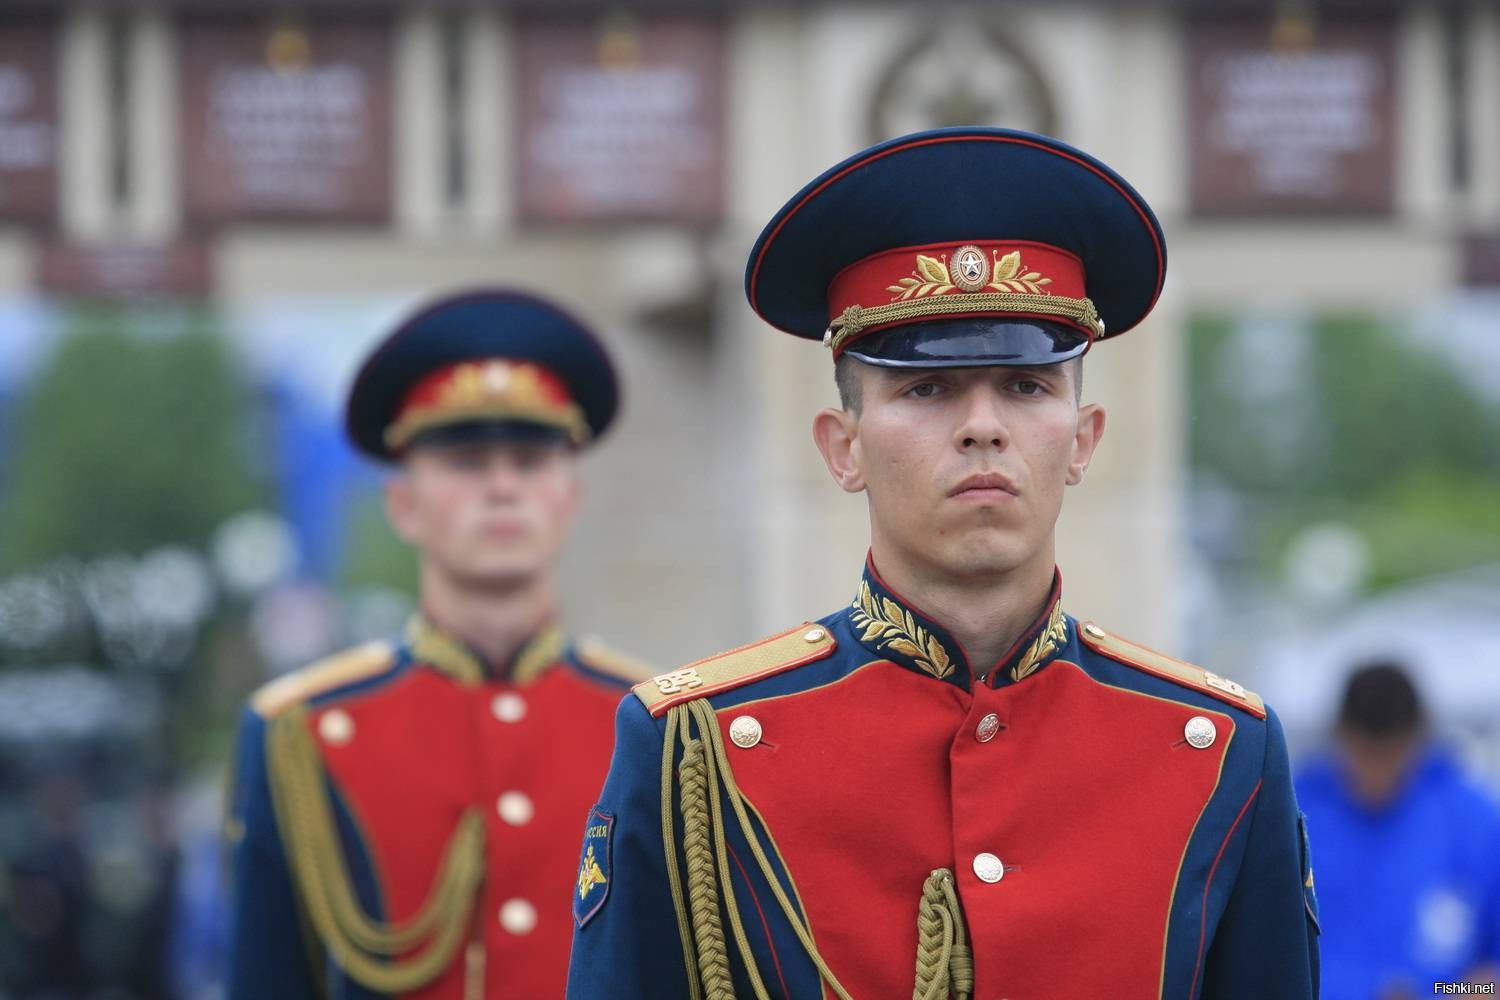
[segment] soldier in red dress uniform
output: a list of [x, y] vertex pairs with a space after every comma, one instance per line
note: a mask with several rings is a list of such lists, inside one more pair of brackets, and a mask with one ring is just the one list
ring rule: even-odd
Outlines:
[[230, 826], [234, 863], [233, 937], [228, 995], [235, 1000], [300, 1000], [304, 998], [542, 998], [562, 995], [572, 926], [567, 900], [576, 892], [576, 834], [608, 766], [614, 709], [630, 683], [649, 673], [593, 642], [573, 638], [555, 617], [558, 560], [580, 501], [577, 455], [602, 434], [616, 413], [617, 391], [613, 367], [599, 342], [575, 320], [546, 302], [508, 291], [483, 291], [439, 300], [411, 317], [372, 354], [355, 380], [347, 411], [348, 432], [362, 452], [395, 467], [386, 492], [391, 525], [420, 553], [421, 611], [399, 641], [363, 646], [282, 677], [253, 695], [244, 713]]
[[[1149, 207], [1119, 175], [1087, 154], [1045, 137], [998, 129], [954, 128], [907, 136], [862, 152], [811, 182], [768, 225], [751, 254], [746, 285], [752, 307], [771, 324], [831, 349], [843, 406], [816, 414], [813, 435], [835, 482], [868, 497], [871, 553], [849, 605], [770, 638], [657, 676], [621, 704], [611, 774], [585, 827], [569, 995], [574, 1000], [774, 998], [1052, 1000], [1056, 998], [1302, 1000], [1317, 995], [1316, 911], [1307, 849], [1279, 721], [1255, 694], [1218, 675], [1153, 651], [1067, 613], [1053, 553], [1064, 489], [1082, 480], [1105, 426], [1103, 409], [1080, 401], [1083, 353], [1139, 324], [1158, 298], [1166, 267], [1163, 235]], [[1131, 566], [1117, 566], [1112, 586], [1132, 587]]]

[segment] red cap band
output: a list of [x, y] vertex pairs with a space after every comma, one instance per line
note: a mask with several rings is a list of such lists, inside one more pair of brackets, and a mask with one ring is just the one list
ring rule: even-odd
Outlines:
[[830, 312], [829, 343], [837, 355], [855, 338], [887, 327], [929, 319], [969, 315], [1023, 316], [1063, 322], [1082, 331], [1092, 340], [1102, 334], [1102, 325], [1086, 295], [1083, 263], [1072, 253], [1044, 244], [1024, 240], [936, 244], [887, 250], [851, 264], [834, 276], [827, 293]]
[[395, 419], [385, 431], [386, 441], [394, 450], [402, 447], [421, 431], [448, 424], [487, 420], [514, 420], [538, 423], [567, 430], [578, 444], [587, 439], [588, 429], [581, 410], [562, 381], [550, 371], [535, 363], [495, 358], [465, 361], [438, 369], [420, 378], [406, 395]]

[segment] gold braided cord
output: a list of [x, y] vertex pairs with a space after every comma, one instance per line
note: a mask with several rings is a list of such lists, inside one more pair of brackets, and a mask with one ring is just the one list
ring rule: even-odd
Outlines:
[[[267, 751], [273, 803], [299, 893], [316, 933], [350, 977], [377, 992], [398, 993], [414, 990], [432, 981], [450, 965], [460, 948], [483, 871], [484, 830], [482, 817], [475, 809], [465, 812], [448, 844], [433, 891], [415, 915], [397, 922], [371, 920], [357, 900], [339, 843], [325, 785], [321, 760], [307, 728], [307, 708], [298, 705], [272, 720], [267, 731]], [[425, 941], [429, 944], [416, 955], [398, 961], [395, 957]]]
[[[709, 820], [714, 839], [714, 857], [732, 933], [753, 991], [757, 1000], [770, 1000], [769, 994], [754, 957], [741, 916], [734, 888], [728, 854], [727, 833], [721, 800], [721, 783], [715, 756], [707, 751], [711, 738], [719, 735], [716, 723], [711, 730], [711, 736], [700, 732], [700, 743], [704, 748], [704, 769], [708, 780], [710, 813]], [[688, 731], [689, 723], [684, 720], [683, 733]]]
[[[718, 910], [720, 890], [737, 947], [757, 1000], [770, 1000], [741, 921], [733, 886], [719, 796], [720, 786], [713, 756], [706, 751], [704, 741], [691, 736], [692, 723], [687, 709], [679, 705], [668, 711], [666, 744], [673, 747], [680, 731], [684, 752], [680, 770], [684, 852], [687, 863], [688, 892], [696, 911], [702, 897], [711, 894], [714, 900], [712, 919], [700, 920], [697, 911], [693, 916], [697, 955], [688, 957], [689, 978], [695, 990], [702, 982], [712, 996], [726, 995], [732, 998], [732, 982], [711, 974], [717, 956], [722, 955], [727, 968], [727, 947]], [[695, 846], [706, 842], [711, 829], [714, 837], [714, 852], [707, 856]], [[665, 764], [663, 789], [668, 791], [672, 772]], [[728, 983], [730, 994], [715, 992], [721, 980]], [[709, 973], [702, 972], [696, 962], [709, 967]], [[674, 890], [675, 899], [681, 900], [681, 888]], [[675, 874], [675, 867], [669, 870], [669, 883]], [[663, 796], [670, 810], [670, 794]]]
[[583, 445], [589, 440], [590, 430], [582, 410], [575, 403], [559, 409], [542, 406], [527, 406], [499, 404], [435, 410], [408, 416], [389, 426], [383, 435], [386, 446], [397, 452], [422, 431], [452, 424], [475, 421], [523, 421], [557, 428], [566, 432], [574, 444]]
[[674, 785], [676, 740], [679, 727], [684, 721], [683, 715], [675, 710], [668, 712], [663, 740], [661, 794], [661, 819], [664, 853], [670, 893], [673, 902], [691, 1000], [701, 1000], [701, 988], [688, 913], [677, 858], [672, 791]]
[[687, 869], [691, 920], [697, 949], [699, 972], [708, 1000], [735, 1000], [723, 927], [720, 918], [718, 888], [714, 872], [714, 853], [709, 831], [710, 824], [708, 798], [711, 790], [703, 741], [686, 738], [680, 766], [680, 797], [683, 825], [683, 846]]
[[464, 1000], [484, 1000], [486, 952], [482, 941], [475, 939], [470, 941], [465, 950]]
[[972, 952], [967, 943], [962, 913], [950, 870], [937, 868], [924, 883], [917, 921], [918, 939], [913, 1000], [967, 1000], [973, 990], [974, 978]]
[[975, 293], [945, 294], [869, 307], [851, 305], [830, 323], [825, 343], [837, 352], [849, 338], [872, 326], [907, 322], [917, 319], [943, 315], [1001, 312], [1057, 316], [1084, 324], [1094, 331], [1096, 337], [1103, 336], [1104, 328], [1092, 300], [1058, 295], [985, 292]]
[[291, 794], [285, 798], [288, 816], [298, 836], [298, 846], [303, 844], [326, 865], [319, 873], [320, 878], [335, 874], [329, 885], [335, 905], [334, 911], [351, 940], [361, 948], [384, 955], [394, 955], [411, 948], [431, 935], [443, 913], [441, 905], [461, 884], [454, 871], [464, 851], [464, 840], [473, 840], [476, 832], [482, 842], [483, 825], [476, 813], [464, 816], [448, 846], [433, 895], [414, 916], [399, 922], [372, 921], [363, 913], [354, 894], [337, 840], [332, 812], [324, 789], [321, 760], [306, 727], [306, 709], [299, 708], [285, 717], [287, 721], [275, 727], [269, 737], [275, 758], [272, 774], [275, 783]]
[[733, 776], [712, 707], [703, 700], [694, 700], [685, 705], [699, 723], [700, 730], [713, 753], [729, 803], [734, 810], [744, 836], [759, 867], [789, 923], [824, 982], [842, 1000], [852, 1000], [820, 954], [805, 923], [797, 913], [780, 882], [748, 817], [744, 798]]

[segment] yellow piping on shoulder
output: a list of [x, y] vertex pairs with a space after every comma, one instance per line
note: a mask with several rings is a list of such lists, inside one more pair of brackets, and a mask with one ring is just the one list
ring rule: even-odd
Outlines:
[[658, 675], [634, 687], [633, 692], [654, 718], [658, 717], [677, 704], [736, 688], [756, 680], [832, 655], [838, 643], [826, 628], [813, 622], [807, 622], [775, 636], [695, 662], [679, 669]]
[[1171, 657], [1150, 648], [1108, 633], [1091, 621], [1079, 626], [1078, 634], [1083, 643], [1102, 655], [1189, 688], [1194, 689], [1243, 710], [1260, 719], [1266, 719], [1266, 706], [1261, 696], [1237, 683], [1194, 665]]
[[394, 661], [394, 649], [386, 642], [371, 642], [337, 654], [272, 680], [250, 696], [249, 704], [256, 713], [267, 719], [273, 718], [292, 706], [303, 704], [320, 694], [376, 675], [391, 666]]
[[589, 668], [614, 676], [633, 685], [646, 680], [658, 673], [657, 668], [618, 651], [592, 636], [583, 636], [576, 643], [576, 654]]

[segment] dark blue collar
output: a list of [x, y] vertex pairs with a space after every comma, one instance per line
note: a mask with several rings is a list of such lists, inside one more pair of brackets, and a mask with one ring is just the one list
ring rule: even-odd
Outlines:
[[[871, 559], [867, 558], [864, 573], [848, 614], [851, 628], [856, 638], [870, 653], [967, 690], [975, 673], [968, 654], [954, 636], [935, 619], [895, 592], [881, 579]], [[984, 682], [994, 687], [1023, 681], [1050, 662], [1072, 642], [1072, 621], [1063, 613], [1060, 600], [1061, 576], [1055, 570], [1052, 586], [1042, 611], [998, 663], [979, 667]]]

